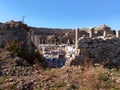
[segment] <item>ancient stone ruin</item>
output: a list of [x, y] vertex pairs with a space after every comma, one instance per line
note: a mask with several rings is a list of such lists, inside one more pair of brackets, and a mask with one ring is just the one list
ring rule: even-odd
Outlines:
[[[81, 38], [80, 36], [78, 43], [78, 47], [79, 51], [80, 51], [78, 56], [76, 56], [75, 60], [72, 61], [71, 64], [72, 65], [82, 64], [80, 63], [81, 61], [84, 62], [85, 60], [85, 59], [93, 63], [100, 63], [100, 62], [105, 64], [106, 66], [106, 64], [110, 66], [114, 66], [116, 67], [120, 66], [120, 35], [119, 31], [116, 31], [116, 35], [113, 34], [113, 32], [105, 30], [101, 33], [104, 35], [100, 36], [96, 36], [94, 31], [90, 29], [90, 33], [89, 37]], [[110, 34], [112, 35], [109, 35]]]
[[119, 59], [120, 61], [120, 39], [116, 38], [107, 39], [95, 38], [97, 39], [87, 38], [83, 38], [85, 39], [81, 39], [79, 42], [80, 56], [83, 57], [88, 57], [92, 59], [96, 62], [100, 60], [107, 60], [111, 61], [110, 60], [114, 63], [116, 63]]
[[[111, 28], [105, 25], [102, 25], [102, 26], [91, 28], [92, 29], [86, 28], [78, 29], [78, 33], [77, 36], [79, 41], [77, 41], [78, 45], [78, 49], [80, 50], [78, 57], [80, 58], [74, 58], [77, 60], [82, 60], [83, 57], [87, 57], [88, 58], [94, 62], [105, 61], [105, 62], [109, 61], [111, 63], [116, 65], [120, 65], [120, 31], [117, 31], [111, 30]], [[40, 28], [36, 28], [30, 27], [20, 21], [17, 22], [12, 20], [13, 21], [11, 21], [4, 23], [0, 23], [0, 45], [3, 44], [5, 45], [8, 42], [12, 40], [17, 41], [23, 42], [27, 44], [32, 48], [34, 47], [37, 48], [39, 47], [39, 44], [46, 44], [44, 43], [51, 44], [57, 44], [66, 43], [69, 41], [70, 44], [75, 44], [75, 39], [76, 41], [75, 34], [75, 30], [69, 29], [58, 29]]]
[[27, 43], [28, 38], [27, 40], [28, 34], [27, 36], [28, 32], [29, 29], [27, 25], [22, 23], [21, 21], [17, 22], [16, 22], [12, 20], [12, 21], [7, 22], [5, 23], [1, 23], [0, 26], [0, 46], [1, 44], [5, 45], [7, 42], [12, 41], [20, 41], [26, 43]]

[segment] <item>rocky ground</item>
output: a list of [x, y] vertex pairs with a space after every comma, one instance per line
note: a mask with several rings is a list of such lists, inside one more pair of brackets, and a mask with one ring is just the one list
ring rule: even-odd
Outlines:
[[10, 52], [4, 50], [0, 50], [0, 90], [120, 90], [120, 70], [115, 68], [111, 69], [103, 68], [102, 65], [100, 65], [95, 67], [91, 66], [93, 65], [87, 64], [83, 67], [79, 66], [75, 66], [69, 67], [70, 66], [59, 68], [51, 68], [53, 69], [48, 68], [44, 68], [40, 67], [42, 65], [37, 63], [33, 65], [28, 64], [26, 61], [18, 57], [16, 57], [13, 59], [10, 54]]

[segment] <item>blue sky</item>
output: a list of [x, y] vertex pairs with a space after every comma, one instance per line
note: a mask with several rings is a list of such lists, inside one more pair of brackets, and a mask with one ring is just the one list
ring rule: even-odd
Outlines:
[[103, 24], [105, 24], [109, 26], [113, 29], [119, 30], [120, 28], [120, 0], [0, 0], [0, 22], [5, 22], [10, 20], [14, 20], [18, 21], [21, 20], [22, 16], [25, 16], [25, 23], [29, 25], [30, 26], [42, 27], [55, 28], [77, 28], [92, 27], [99, 26]]

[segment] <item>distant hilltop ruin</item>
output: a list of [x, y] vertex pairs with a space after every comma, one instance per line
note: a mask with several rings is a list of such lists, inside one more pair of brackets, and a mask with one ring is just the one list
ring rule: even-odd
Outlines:
[[[75, 29], [60, 29], [44, 28], [38, 28], [30, 27], [30, 30], [33, 31], [34, 31], [35, 35], [39, 35], [41, 37], [40, 42], [44, 44], [45, 43], [51, 44], [56, 43], [67, 43], [69, 40], [70, 44], [74, 44], [75, 42]], [[92, 29], [88, 28], [79, 28], [78, 31], [78, 37], [89, 37], [89, 33], [91, 32], [94, 34], [91, 34], [95, 37], [106, 35], [104, 36], [109, 37], [115, 37], [116, 33], [115, 30], [111, 30], [111, 28], [105, 25], [100, 25], [102, 26], [91, 28]]]

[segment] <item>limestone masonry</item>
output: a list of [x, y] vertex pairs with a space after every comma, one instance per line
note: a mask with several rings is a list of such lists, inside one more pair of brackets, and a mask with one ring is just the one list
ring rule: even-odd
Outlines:
[[[80, 57], [79, 60], [82, 60], [82, 57], [86, 57], [91, 59], [93, 62], [104, 61], [108, 61], [113, 64], [118, 65], [120, 65], [120, 31], [111, 30], [111, 28], [105, 25], [104, 25], [101, 26], [88, 29], [90, 28], [86, 28], [76, 29], [78, 30], [77, 34], [77, 38], [75, 38], [75, 30], [69, 29], [58, 29], [44, 28], [40, 28], [30, 27], [20, 21], [18, 22], [14, 21], [10, 21], [5, 23], [0, 23], [0, 46], [1, 44], [5, 45], [8, 41], [18, 41], [26, 43], [30, 46], [32, 47], [32, 45], [36, 47], [37, 49], [39, 46], [39, 44], [65, 44], [69, 42], [70, 45], [73, 44], [77, 45], [79, 50], [80, 51], [78, 56]], [[75, 41], [78, 40], [77, 42]], [[77, 58], [76, 59], [77, 61]]]
[[118, 38], [108, 38], [104, 39], [100, 38], [93, 38], [95, 39], [91, 38], [83, 38], [85, 39], [81, 39], [79, 42], [79, 46], [81, 59], [83, 57], [87, 57], [91, 59], [95, 62], [104, 61], [109, 61], [114, 64], [119, 64], [120, 66], [120, 39]]
[[28, 35], [28, 29], [27, 25], [22, 23], [23, 22], [19, 22], [9, 21], [11, 22], [1, 23], [0, 26], [0, 45], [3, 44], [4, 45], [9, 41], [18, 41], [25, 42], [26, 44]]

